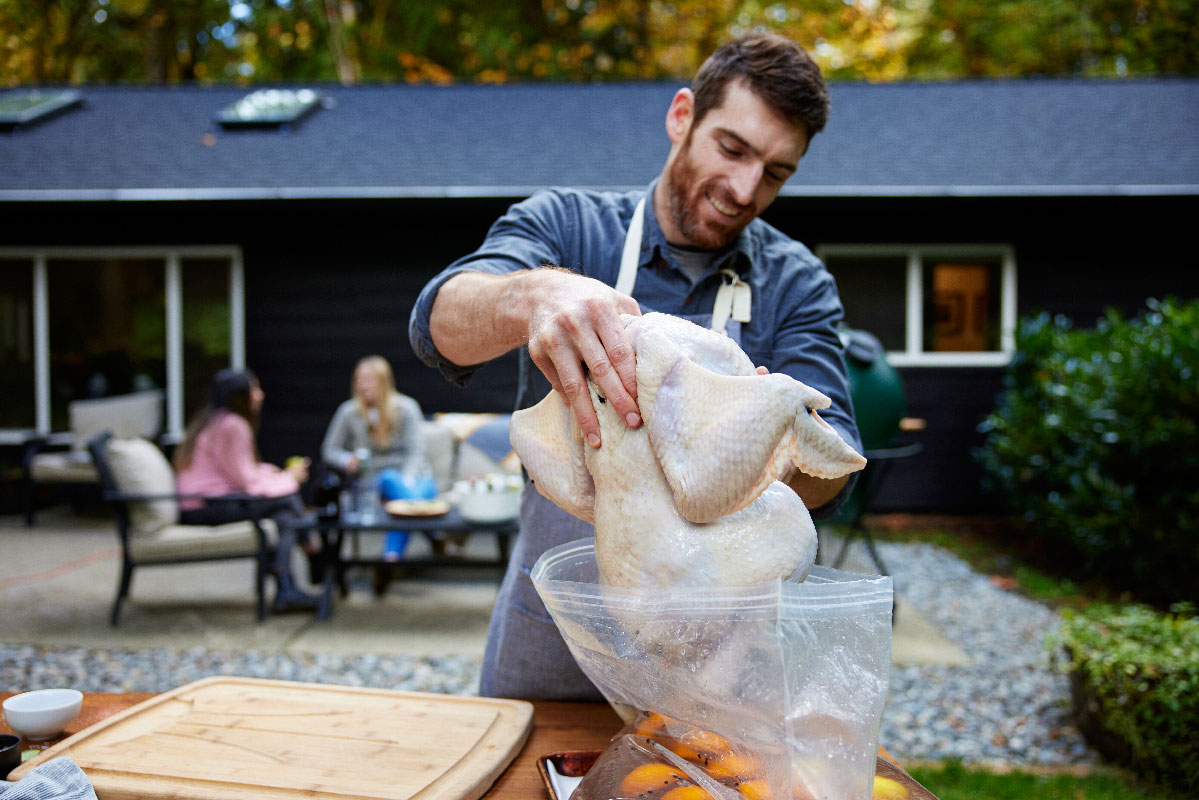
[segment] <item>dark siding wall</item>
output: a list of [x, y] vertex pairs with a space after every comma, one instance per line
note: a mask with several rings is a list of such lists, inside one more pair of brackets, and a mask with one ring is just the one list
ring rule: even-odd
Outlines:
[[[263, 457], [276, 462], [295, 452], [315, 456], [331, 412], [348, 394], [351, 368], [360, 355], [377, 352], [392, 360], [401, 390], [417, 398], [426, 412], [458, 410], [503, 411], [512, 408], [515, 370], [512, 357], [483, 368], [466, 391], [452, 385], [415, 359], [407, 342], [407, 318], [420, 288], [445, 265], [474, 248], [510, 201], [501, 200], [353, 201], [332, 202], [0, 204], [6, 223], [0, 231], [0, 244], [12, 246], [238, 244], [244, 247], [247, 297], [247, 361], [261, 376], [268, 396], [261, 442]], [[813, 247], [823, 242], [987, 242], [1015, 244], [1019, 269], [1019, 312], [1043, 309], [1072, 316], [1079, 325], [1090, 325], [1110, 304], [1135, 312], [1147, 296], [1199, 297], [1199, 275], [1188, 229], [1169, 222], [1193, 210], [1193, 198], [1001, 199], [959, 198], [910, 199], [870, 198], [815, 200], [781, 198], [768, 212], [769, 221]], [[992, 407], [1003, 380], [1001, 369], [920, 368], [903, 370], [909, 415], [927, 419], [923, 454], [895, 465], [877, 500], [877, 508], [914, 510], [981, 510], [997, 502], [982, 496], [970, 450], [980, 442], [977, 424]]]
[[995, 398], [1002, 388], [1002, 370], [983, 368], [910, 368], [899, 371], [904, 381], [908, 415], [925, 420], [926, 428], [922, 431], [902, 434], [902, 442], [920, 442], [923, 448], [920, 454], [892, 463], [872, 506], [880, 510], [930, 510], [953, 512], [993, 510], [997, 500], [984, 495], [981, 489], [981, 473], [970, 452], [983, 442], [977, 426], [993, 406]]
[[[486, 231], [489, 217], [502, 213], [506, 202], [480, 204], [487, 207], [466, 214], [460, 205], [432, 202], [338, 204], [302, 203], [290, 208], [283, 228], [299, 232], [293, 237], [246, 243], [247, 359], [260, 374], [269, 394], [270, 417], [263, 415], [263, 451], [315, 453], [335, 407], [349, 396], [350, 375], [355, 362], [364, 355], [381, 354], [392, 363], [399, 390], [416, 398], [425, 411], [511, 411], [515, 395], [515, 361], [512, 357], [483, 368], [466, 391], [447, 381], [415, 357], [408, 340], [409, 315], [424, 284], [451, 261], [474, 247]], [[288, 387], [271, 393], [270, 387]]]

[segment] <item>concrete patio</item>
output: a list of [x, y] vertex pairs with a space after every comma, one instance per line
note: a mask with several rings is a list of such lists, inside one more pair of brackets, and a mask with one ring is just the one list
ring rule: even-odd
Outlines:
[[[115, 527], [104, 514], [75, 515], [65, 506], [40, 511], [36, 527], [26, 527], [18, 516], [0, 517], [0, 619], [0, 642], [91, 648], [197, 648], [272, 652], [481, 657], [488, 621], [502, 575], [498, 567], [441, 567], [416, 571], [393, 580], [383, 597], [374, 596], [369, 569], [351, 573], [349, 596], [335, 599], [333, 618], [322, 622], [305, 613], [274, 616], [259, 624], [253, 617], [252, 564], [238, 561], [138, 569], [118, 627], [108, 625], [108, 616], [118, 580], [120, 559]], [[966, 655], [912, 607], [904, 605], [901, 586], [897, 586], [898, 599], [892, 658], [896, 664], [956, 665], [968, 662]], [[467, 554], [481, 558], [495, 557], [495, 539], [483, 533], [467, 542]], [[856, 543], [845, 568], [871, 572]], [[414, 535], [409, 552], [414, 555], [427, 552], [427, 541]], [[364, 535], [363, 553], [379, 543]]]

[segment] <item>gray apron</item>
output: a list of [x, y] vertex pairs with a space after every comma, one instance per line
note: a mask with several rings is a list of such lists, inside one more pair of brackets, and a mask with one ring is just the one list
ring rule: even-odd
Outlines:
[[[522, 499], [520, 532], [513, 549], [491, 619], [482, 667], [480, 695], [494, 697], [583, 701], [603, 701], [603, 696], [579, 668], [530, 580], [531, 567], [546, 550], [564, 543], [594, 536], [593, 527], [545, 499], [532, 484], [526, 485]], [[724, 332], [740, 345], [741, 322], [749, 322], [750, 290], [732, 270], [721, 270], [726, 280], [718, 291], [712, 314], [676, 315], [700, 325]], [[635, 282], [642, 235], [645, 198], [640, 200], [625, 240], [616, 289], [631, 296]]]

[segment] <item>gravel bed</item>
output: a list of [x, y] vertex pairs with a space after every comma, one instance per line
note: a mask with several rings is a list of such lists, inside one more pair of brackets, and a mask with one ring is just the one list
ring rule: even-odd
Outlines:
[[964, 761], [1018, 765], [1063, 765], [1099, 763], [1100, 756], [1089, 748], [1069, 717], [1069, 680], [1051, 670], [1045, 639], [1060, 623], [1058, 615], [1046, 606], [995, 586], [987, 576], [974, 573], [967, 564], [940, 547], [922, 544], [880, 543], [880, 555], [892, 573], [897, 596], [924, 615], [972, 659], [968, 666], [900, 666], [892, 669], [888, 704], [883, 719], [881, 740], [900, 760], [938, 760], [956, 758]]
[[36, 688], [67, 686], [84, 691], [128, 692], [133, 691], [162, 692], [204, 677], [227, 675], [474, 696], [478, 691], [479, 659], [460, 656], [426, 657], [295, 653], [156, 648], [144, 650], [90, 649], [35, 645], [0, 645], [0, 672], [4, 685]]
[[[897, 595], [924, 615], [973, 660], [965, 667], [903, 666], [892, 669], [889, 701], [882, 722], [881, 741], [902, 761], [951, 759], [1019, 765], [1064, 765], [1097, 763], [1100, 757], [1087, 747], [1068, 715], [1069, 683], [1051, 671], [1044, 636], [1058, 625], [1058, 616], [1046, 607], [1000, 588], [945, 550], [930, 545], [880, 543], [881, 555], [893, 574]], [[3, 685], [28, 687], [71, 686], [86, 691], [162, 691], [211, 675], [234, 675], [465, 695], [478, 693], [479, 660], [475, 658], [279, 653], [154, 649], [136, 651], [0, 644], [0, 674]]]

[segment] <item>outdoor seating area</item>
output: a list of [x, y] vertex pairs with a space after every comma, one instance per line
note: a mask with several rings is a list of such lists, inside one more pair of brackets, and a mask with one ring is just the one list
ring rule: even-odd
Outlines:
[[[262, 516], [261, 505], [248, 495], [204, 499], [238, 507], [238, 520], [221, 524], [180, 524], [180, 503], [190, 498], [177, 492], [175, 472], [161, 445], [148, 437], [160, 424], [161, 394], [148, 393], [130, 398], [73, 404], [73, 439], [91, 433], [80, 451], [41, 453], [33, 459], [41, 477], [49, 477], [51, 457], [72, 463], [79, 477], [92, 476], [102, 506], [93, 513], [111, 518], [122, 561], [108, 622], [117, 627], [122, 609], [134, 588], [134, 572], [149, 567], [172, 567], [203, 562], [241, 560], [246, 563], [246, 582], [254, 591], [253, 617], [260, 623], [267, 619], [270, 568], [277, 538], [276, 522]], [[455, 489], [466, 481], [502, 474], [519, 477], [519, 466], [507, 442], [507, 414], [438, 414], [426, 419], [422, 426], [428, 462], [441, 497], [454, 499], [441, 514], [408, 516], [387, 514], [375, 491], [368, 492], [370, 505], [343, 509], [343, 501], [358, 488], [347, 482], [327, 506], [311, 508], [303, 528], [320, 536], [327, 553], [327, 574], [316, 583], [321, 597], [316, 616], [326, 620], [333, 614], [334, 586], [343, 600], [351, 589], [350, 573], [357, 567], [372, 568], [374, 596], [382, 595], [395, 575], [419, 567], [504, 567], [511, 539], [519, 532], [515, 506], [506, 506], [498, 516], [457, 508]], [[416, 551], [400, 562], [387, 562], [381, 557], [379, 539], [386, 530], [401, 527], [427, 536], [429, 552]], [[39, 530], [31, 503], [25, 512], [26, 524]], [[493, 548], [488, 556], [480, 546]]]

